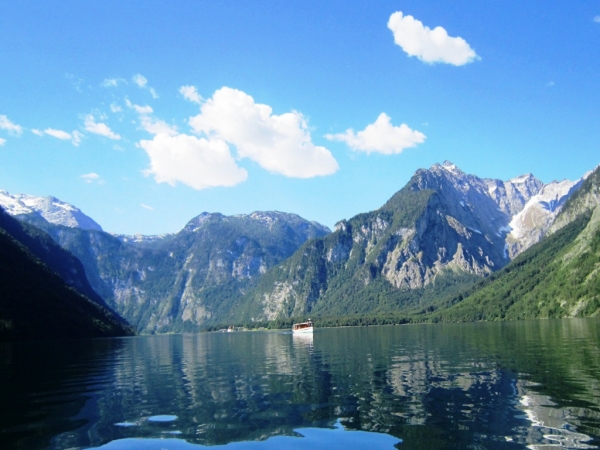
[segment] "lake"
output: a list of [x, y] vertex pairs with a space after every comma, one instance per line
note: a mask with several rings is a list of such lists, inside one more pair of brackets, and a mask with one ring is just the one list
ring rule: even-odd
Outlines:
[[597, 448], [600, 444], [600, 318], [582, 319], [435, 325], [417, 325], [316, 329], [313, 337], [297, 337], [286, 331], [265, 331], [148, 336], [118, 339], [0, 344], [0, 449], [147, 449], [196, 450], [205, 448], [234, 450], [307, 449], [442, 449]]

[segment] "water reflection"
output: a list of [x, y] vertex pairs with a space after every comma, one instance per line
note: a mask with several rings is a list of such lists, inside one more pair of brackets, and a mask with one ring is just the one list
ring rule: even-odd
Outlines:
[[214, 446], [208, 446], [192, 444], [184, 440], [176, 439], [140, 439], [132, 438], [113, 441], [105, 445], [92, 450], [199, 450], [203, 449], [222, 450], [274, 450], [285, 449], [292, 450], [296, 449], [303, 450], [307, 449], [318, 450], [361, 450], [365, 449], [376, 450], [391, 450], [402, 441], [386, 434], [357, 431], [346, 432], [338, 421], [333, 429], [311, 428], [294, 429], [296, 436], [276, 436], [260, 442], [245, 442]]
[[330, 428], [337, 423], [347, 431], [332, 436], [356, 436], [359, 431], [394, 438], [397, 448], [595, 448], [600, 442], [600, 336], [598, 319], [580, 320], [424, 326], [380, 327], [316, 330], [313, 336], [295, 336], [288, 332], [248, 332], [161, 336], [56, 344], [23, 344], [0, 347], [0, 431], [0, 447], [29, 449], [105, 447], [143, 442], [150, 447], [152, 439], [170, 437], [175, 446], [221, 446], [260, 443], [262, 450], [285, 436], [297, 436], [298, 430], [319, 430], [295, 442], [312, 443], [308, 438], [342, 431]]

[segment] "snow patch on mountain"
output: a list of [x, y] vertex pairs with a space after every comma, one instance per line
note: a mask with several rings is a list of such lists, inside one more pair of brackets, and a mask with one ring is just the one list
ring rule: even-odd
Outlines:
[[61, 225], [73, 228], [79, 228], [93, 230], [102, 231], [102, 227], [92, 219], [86, 215], [78, 208], [70, 204], [51, 196], [45, 197], [38, 197], [25, 194], [11, 194], [4, 190], [0, 190], [0, 204], [10, 215], [15, 216], [31, 214], [38, 214], [43, 218], [52, 224]]
[[166, 239], [171, 238], [174, 234], [147, 235], [138, 234], [132, 235], [128, 235], [116, 234], [110, 233], [115, 237], [124, 243], [130, 243], [137, 244], [141, 246], [146, 246], [155, 244], [161, 242], [165, 241]]
[[537, 194], [530, 198], [521, 211], [514, 216], [509, 224], [511, 231], [507, 237], [507, 249], [510, 257], [512, 258], [540, 240], [544, 236], [559, 213], [563, 205], [580, 186], [584, 180], [584, 178], [575, 181], [565, 180], [552, 182], [544, 186]]

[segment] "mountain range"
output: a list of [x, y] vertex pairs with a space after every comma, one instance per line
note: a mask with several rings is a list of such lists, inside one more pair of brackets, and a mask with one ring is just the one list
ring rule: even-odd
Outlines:
[[[507, 181], [480, 178], [463, 172], [449, 161], [416, 172], [406, 186], [395, 194], [379, 209], [338, 222], [333, 232], [318, 223], [307, 221], [294, 214], [275, 212], [257, 212], [247, 215], [226, 216], [216, 213], [203, 213], [193, 219], [178, 233], [158, 236], [126, 236], [109, 234], [77, 208], [51, 197], [43, 198], [0, 192], [0, 204], [13, 216], [48, 233], [54, 241], [81, 260], [90, 285], [106, 304], [127, 319], [140, 333], [191, 331], [228, 323], [256, 324], [311, 315], [321, 317], [400, 315], [425, 320], [442, 320], [441, 311], [458, 307], [476, 286], [493, 281], [523, 259], [560, 235], [562, 229], [593, 216], [594, 202], [587, 197], [588, 207], [576, 211], [572, 205], [585, 184], [587, 192], [594, 192], [597, 171], [588, 173], [579, 180], [543, 183], [529, 173]], [[565, 310], [565, 315], [589, 312], [590, 308]]]

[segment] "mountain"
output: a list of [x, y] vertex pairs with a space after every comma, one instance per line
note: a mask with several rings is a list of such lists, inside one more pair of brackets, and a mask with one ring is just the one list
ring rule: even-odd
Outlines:
[[123, 235], [121, 234], [109, 233], [124, 243], [131, 243], [136, 245], [140, 247], [144, 247], [151, 248], [160, 245], [174, 236], [174, 234], [148, 235], [143, 235], [139, 234], [133, 235]]
[[[81, 294], [71, 287], [35, 254], [41, 254], [45, 260], [58, 261], [65, 256], [66, 252], [56, 246], [48, 236], [30, 226], [24, 227], [0, 209], [0, 298], [0, 341], [126, 336], [133, 334], [132, 330], [122, 319], [109, 309]], [[61, 262], [63, 268], [74, 261]]]
[[91, 284], [107, 303], [142, 332], [151, 333], [193, 330], [229, 316], [229, 312], [239, 297], [252, 288], [266, 271], [290, 256], [307, 240], [324, 236], [331, 232], [328, 228], [295, 215], [278, 212], [256, 212], [248, 215], [225, 216], [217, 213], [204, 213], [191, 220], [179, 233], [151, 239], [142, 239], [111, 235], [100, 231], [66, 227], [48, 223], [40, 224], [60, 245], [73, 253], [82, 261]]
[[410, 311], [425, 307], [483, 276], [487, 276], [500, 269], [511, 261], [505, 247], [510, 222], [545, 185], [530, 174], [506, 182], [481, 178], [466, 174], [453, 164], [447, 161], [416, 172], [407, 185], [379, 209], [338, 223], [333, 234], [308, 242], [289, 259], [265, 274], [255, 290], [246, 295], [232, 312], [232, 320], [258, 321], [306, 315], [336, 316], [359, 314], [377, 314], [395, 311]]
[[457, 303], [448, 309], [437, 311], [430, 317], [432, 321], [504, 320], [534, 318], [552, 318], [599, 315], [600, 309], [600, 168], [596, 168], [566, 203], [550, 228], [547, 237], [520, 255], [510, 264], [502, 270], [451, 300], [448, 304]]
[[52, 223], [37, 210], [28, 212], [23, 209], [24, 201], [5, 193], [4, 198], [12, 202], [12, 213], [22, 220], [42, 228], [61, 246], [69, 251], [81, 261], [93, 290], [111, 307], [144, 333], [191, 331], [226, 323], [243, 323], [279, 320], [310, 314], [331, 317], [391, 314], [416, 315], [453, 305], [467, 287], [500, 270], [527, 248], [552, 232], [551, 227], [572, 212], [561, 212], [583, 185], [583, 180], [556, 182], [546, 185], [529, 173], [506, 181], [480, 178], [463, 172], [455, 165], [447, 161], [417, 171], [408, 183], [380, 208], [339, 222], [332, 233], [326, 227], [291, 214], [276, 212], [257, 212], [247, 215], [226, 216], [216, 213], [203, 213], [191, 220], [179, 233], [153, 236], [112, 235], [96, 229]]
[[83, 213], [76, 207], [53, 197], [39, 197], [22, 194], [10, 194], [6, 191], [0, 189], [0, 204], [10, 215], [20, 217], [28, 215], [43, 219], [53, 224], [92, 230], [102, 230], [101, 226], [92, 219]]
[[540, 241], [552, 224], [560, 212], [563, 206], [573, 193], [580, 188], [586, 176], [576, 181], [564, 180], [560, 182], [552, 182], [542, 187], [537, 194], [531, 197], [520, 212], [513, 217], [509, 225], [511, 231], [507, 237], [507, 250], [511, 259], [532, 245]]
[[84, 267], [74, 255], [60, 246], [44, 231], [37, 227], [26, 222], [17, 220], [9, 215], [0, 206], [0, 228], [8, 235], [27, 248], [31, 255], [38, 259], [61, 278], [69, 286], [96, 303], [103, 307], [108, 307], [102, 298], [92, 288], [87, 278]]

